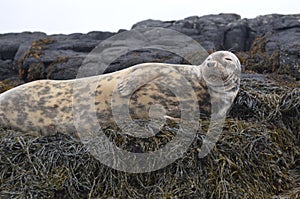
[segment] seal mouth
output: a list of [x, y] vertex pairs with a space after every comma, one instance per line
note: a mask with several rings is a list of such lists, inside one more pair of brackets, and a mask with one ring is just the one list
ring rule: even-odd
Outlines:
[[[207, 62], [204, 67], [203, 70], [204, 70], [204, 74], [205, 80], [209, 83], [214, 85], [218, 85], [223, 84], [230, 80], [234, 74], [234, 73], [225, 68], [223, 65], [217, 62], [213, 64], [215, 65], [212, 68], [213, 63], [211, 62]], [[229, 72], [231, 73], [228, 73]]]
[[220, 75], [212, 74], [211, 74], [208, 79], [210, 80], [208, 81], [215, 82], [225, 82], [229, 80], [229, 76]]

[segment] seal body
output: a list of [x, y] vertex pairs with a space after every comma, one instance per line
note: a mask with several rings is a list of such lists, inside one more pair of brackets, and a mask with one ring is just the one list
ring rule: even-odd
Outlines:
[[92, 126], [96, 125], [92, 117], [97, 117], [96, 123], [103, 127], [119, 120], [135, 118], [147, 119], [152, 118], [181, 118], [182, 110], [200, 110], [200, 115], [193, 115], [190, 117], [199, 117], [203, 114], [209, 116], [212, 103], [223, 102], [220, 111], [220, 115], [225, 115], [239, 90], [239, 82], [240, 64], [235, 55], [226, 51], [219, 51], [211, 55], [199, 66], [156, 63], [148, 63], [136, 65], [126, 69], [112, 73], [97, 76], [64, 81], [50, 80], [39, 80], [22, 85], [0, 94], [0, 126], [12, 128], [37, 136], [53, 134], [57, 132], [71, 134], [76, 133], [76, 122], [80, 121], [80, 127], [86, 131], [93, 130]]

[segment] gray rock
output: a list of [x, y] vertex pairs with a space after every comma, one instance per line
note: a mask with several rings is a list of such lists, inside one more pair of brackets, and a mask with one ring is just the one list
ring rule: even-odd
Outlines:
[[[48, 36], [43, 33], [34, 33], [26, 32], [18, 34], [14, 33], [0, 35], [0, 80], [7, 79], [10, 75], [16, 76], [18, 72], [20, 77], [26, 81], [31, 81], [37, 79], [49, 78], [54, 79], [71, 79], [77, 76], [88, 76], [111, 72], [125, 68], [138, 63], [147, 62], [188, 63], [184, 58], [166, 50], [160, 49], [164, 46], [179, 46], [177, 50], [186, 48], [190, 45], [189, 41], [183, 41], [171, 34], [167, 35], [157, 35], [147, 40], [155, 47], [153, 48], [145, 48], [139, 44], [145, 42], [143, 36], [136, 35], [132, 37], [128, 37], [118, 41], [104, 44], [111, 50], [100, 59], [97, 54], [93, 54], [94, 58], [86, 60], [87, 56], [102, 42], [114, 37], [116, 33], [94, 31], [86, 34], [76, 33], [69, 35], [52, 35]], [[263, 43], [259, 44], [261, 49], [258, 51], [267, 54], [259, 57], [267, 58], [276, 52], [280, 54], [278, 70], [287, 71], [296, 79], [300, 80], [300, 71], [299, 66], [300, 60], [300, 15], [280, 15], [276, 14], [261, 16], [251, 19], [242, 19], [238, 14], [220, 14], [218, 15], [208, 15], [200, 17], [196, 16], [189, 17], [182, 20], [174, 21], [146, 20], [133, 25], [132, 30], [144, 30], [149, 29], [145, 33], [153, 28], [164, 28], [174, 30], [190, 37], [200, 43], [206, 51], [225, 50], [230, 50], [236, 52], [243, 52], [254, 56], [257, 52], [257, 46], [253, 46], [254, 41], [260, 37], [266, 38]], [[132, 51], [117, 56], [113, 61], [109, 59], [119, 51], [126, 49], [135, 45], [140, 47]], [[194, 57], [200, 62], [203, 58], [204, 52], [201, 58]], [[117, 33], [127, 33], [121, 30]]]
[[165, 51], [154, 49], [139, 49], [141, 50], [136, 50], [122, 56], [110, 64], [103, 72], [104, 73], [109, 73], [117, 71], [138, 64], [148, 62], [166, 63], [175, 64], [188, 64], [188, 61], [181, 57], [173, 53]]
[[10, 77], [18, 75], [18, 62], [30, 48], [32, 42], [38, 39], [46, 37], [46, 33], [34, 32], [35, 33], [28, 32], [24, 32], [22, 33], [18, 33], [0, 34], [0, 80], [2, 80], [10, 78]]
[[[45, 40], [36, 40], [35, 46], [31, 46], [27, 51], [28, 54], [17, 61], [22, 72], [21, 76], [23, 80], [28, 81], [32, 81], [36, 79], [71, 79], [76, 77], [78, 69], [87, 55], [102, 41], [114, 35], [116, 33], [102, 32], [92, 32], [85, 34], [77, 33], [69, 35], [52, 35], [48, 36]], [[33, 55], [34, 51], [38, 56]], [[42, 49], [40, 50], [35, 51], [35, 49]]]
[[254, 40], [256, 35], [255, 30], [253, 30], [249, 27], [247, 19], [243, 19], [238, 21], [228, 24], [228, 28], [225, 32], [224, 39], [224, 48], [228, 50], [237, 51], [249, 51]]
[[296, 80], [300, 80], [300, 18], [300, 14], [296, 15], [271, 15], [261, 16], [254, 19], [249, 20], [249, 26], [253, 27], [257, 26], [256, 31], [258, 34], [256, 35], [264, 35], [267, 37], [267, 41], [265, 45], [265, 51], [270, 55], [276, 51], [280, 51], [280, 70], [290, 71], [290, 74], [296, 78]]
[[[84, 62], [80, 70], [81, 77], [111, 72], [125, 68], [137, 64], [147, 62], [180, 63], [186, 63], [201, 64], [204, 59], [207, 55], [206, 51], [190, 37], [173, 30], [154, 27], [149, 28], [137, 27], [130, 31], [124, 32], [104, 41], [94, 50]], [[94, 73], [89, 69], [93, 68]], [[200, 55], [205, 52], [204, 56]]]
[[18, 73], [17, 70], [14, 69], [12, 65], [13, 65], [13, 62], [10, 60], [0, 60], [0, 81], [7, 79], [11, 78], [9, 77], [17, 76]]
[[143, 21], [133, 25], [133, 29], [136, 28], [156, 27], [169, 28], [177, 31], [187, 35], [191, 37], [197, 41], [208, 51], [212, 51], [223, 48], [224, 38], [224, 34], [227, 28], [228, 24], [239, 20], [241, 16], [234, 14], [220, 14], [218, 15], [209, 15], [200, 17], [196, 16], [186, 18], [182, 20], [174, 21], [167, 21], [165, 22], [157, 20], [149, 20]]
[[30, 33], [32, 32], [24, 32], [22, 33], [16, 33], [0, 34], [0, 59], [3, 60], [8, 60], [6, 59], [14, 60], [16, 55], [20, 57], [22, 53], [18, 50], [23, 50], [31, 45], [32, 41], [42, 38], [46, 37], [45, 33], [36, 32]]

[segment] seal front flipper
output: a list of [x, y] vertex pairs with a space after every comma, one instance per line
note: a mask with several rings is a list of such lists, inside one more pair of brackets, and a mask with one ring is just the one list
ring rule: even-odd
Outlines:
[[174, 73], [174, 69], [170, 67], [158, 64], [151, 64], [143, 65], [145, 64], [141, 65], [140, 65], [135, 68], [133, 68], [131, 72], [126, 75], [118, 84], [118, 90], [121, 96], [127, 96], [131, 94], [141, 87], [152, 81], [157, 78], [163, 76], [168, 75], [173, 71]]

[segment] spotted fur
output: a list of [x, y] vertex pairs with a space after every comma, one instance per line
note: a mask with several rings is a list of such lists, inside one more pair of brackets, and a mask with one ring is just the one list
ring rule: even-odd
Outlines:
[[[136, 65], [126, 69], [109, 74], [78, 79], [61, 81], [49, 80], [40, 80], [25, 84], [0, 94], [0, 126], [12, 128], [37, 136], [53, 134], [57, 132], [72, 134], [76, 132], [74, 124], [74, 112], [76, 112], [76, 117], [83, 121], [84, 128], [88, 130], [92, 126], [91, 119], [85, 115], [94, 114], [97, 118], [100, 125], [104, 126], [115, 122], [112, 110], [112, 106], [117, 110], [121, 109], [129, 104], [129, 113], [132, 118], [141, 118], [148, 119], [150, 110], [152, 116], [156, 115], [160, 118], [162, 113], [161, 109], [151, 108], [155, 104], [160, 104], [165, 109], [164, 116], [171, 118], [180, 118], [181, 114], [181, 109], [200, 109], [200, 115], [209, 115], [212, 103], [223, 101], [225, 105], [220, 111], [220, 115], [225, 115], [238, 92], [240, 77], [240, 64], [236, 56], [229, 52], [225, 51], [220, 51], [210, 55], [200, 66], [186, 65], [180, 65], [157, 63], [149, 63]], [[216, 79], [216, 70], [220, 75], [225, 89], [219, 89], [220, 85]], [[195, 94], [186, 92], [182, 82], [188, 82], [188, 87], [190, 85]], [[179, 100], [174, 91], [182, 93], [182, 98]], [[196, 95], [197, 106], [194, 106], [193, 100]], [[182, 101], [184, 101], [185, 107], [180, 107]]]

